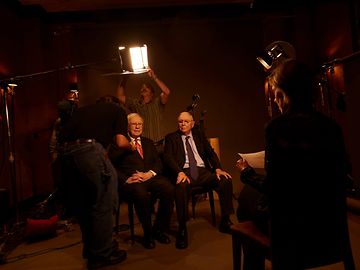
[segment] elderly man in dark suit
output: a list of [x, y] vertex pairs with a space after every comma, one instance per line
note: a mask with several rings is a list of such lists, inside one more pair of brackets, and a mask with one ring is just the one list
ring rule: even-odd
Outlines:
[[216, 154], [207, 139], [204, 133], [198, 127], [194, 127], [195, 123], [192, 115], [188, 112], [181, 112], [178, 118], [179, 130], [165, 136], [164, 160], [169, 170], [173, 175], [176, 180], [175, 193], [175, 198], [176, 208], [179, 225], [179, 229], [176, 243], [176, 247], [180, 249], [187, 248], [188, 244], [186, 224], [188, 213], [188, 202], [191, 186], [203, 186], [211, 188], [217, 192], [219, 197], [222, 217], [220, 222], [219, 231], [225, 233], [229, 233], [232, 222], [229, 217], [233, 212], [232, 191], [232, 186], [231, 177], [226, 171], [222, 170], [220, 162]]
[[[155, 247], [155, 240], [162, 244], [166, 244], [170, 243], [170, 237], [165, 233], [169, 230], [171, 216], [174, 205], [174, 188], [170, 181], [165, 177], [161, 175], [162, 165], [159, 155], [152, 140], [141, 136], [143, 129], [143, 119], [138, 113], [132, 113], [128, 115], [128, 134], [132, 144], [136, 145], [137, 151], [123, 153], [114, 158], [114, 153], [110, 153], [113, 162], [117, 170], [120, 183], [119, 187], [121, 195], [134, 201], [135, 210], [142, 225], [144, 234], [143, 245], [146, 249], [151, 249]], [[159, 198], [159, 202], [155, 221], [152, 226], [151, 216], [153, 207], [153, 198]]]

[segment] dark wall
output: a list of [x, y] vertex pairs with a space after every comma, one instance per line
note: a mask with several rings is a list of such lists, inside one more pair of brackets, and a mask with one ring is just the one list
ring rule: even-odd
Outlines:
[[[328, 17], [317, 8], [305, 6], [293, 12], [256, 13], [250, 9], [237, 13], [221, 10], [206, 14], [187, 11], [165, 13], [154, 18], [150, 16], [136, 21], [120, 14], [117, 20], [115, 15], [80, 19], [67, 22], [40, 17], [14, 13], [11, 24], [2, 16], [1, 30], [6, 33], [8, 42], [0, 44], [0, 64], [11, 70], [0, 70], [2, 78], [48, 71], [21, 79], [16, 90], [15, 105], [15, 118], [17, 181], [18, 193], [21, 200], [32, 195], [51, 192], [53, 187], [47, 150], [51, 127], [56, 115], [56, 105], [69, 83], [75, 80], [79, 83], [81, 106], [90, 103], [103, 94], [114, 93], [119, 77], [102, 75], [119, 70], [117, 63], [110, 60], [117, 56], [117, 45], [138, 42], [147, 43], [151, 67], [172, 91], [166, 110], [164, 126], [167, 133], [176, 130], [176, 116], [189, 105], [193, 94], [198, 93], [201, 97], [196, 113], [197, 121], [201, 112], [207, 110], [205, 124], [208, 137], [218, 137], [220, 141], [221, 160], [224, 168], [232, 173], [237, 191], [239, 185], [238, 174], [234, 168], [237, 152], [252, 152], [264, 149], [263, 128], [269, 118], [265, 107], [264, 85], [265, 73], [255, 59], [257, 53], [274, 40], [286, 40], [294, 45], [300, 58], [316, 66], [329, 59], [352, 53], [346, 42], [351, 39], [350, 30], [345, 28], [349, 19], [345, 11], [336, 18], [342, 22], [341, 35], [348, 37], [339, 41], [339, 50], [333, 55], [324, 54], [327, 39], [335, 39], [340, 31], [328, 31], [321, 38], [321, 28], [315, 27]], [[137, 96], [141, 82], [148, 79], [147, 74], [130, 76], [127, 91], [129, 96]], [[9, 188], [11, 180], [8, 173], [6, 156], [2, 154], [0, 187]], [[6, 153], [5, 136], [1, 135], [1, 152]], [[10, 14], [6, 8], [0, 8], [0, 14]], [[2, 133], [5, 128], [2, 121]]]
[[[53, 52], [50, 46], [53, 37], [43, 19], [33, 9], [27, 12], [15, 5], [9, 4], [9, 1], [1, 1], [0, 6], [0, 30], [3, 37], [0, 46], [0, 78], [3, 88], [10, 78], [15, 78], [18, 85], [14, 90], [13, 94], [6, 95], [9, 118], [5, 117], [5, 110], [4, 93], [2, 93], [0, 106], [1, 112], [1, 128], [0, 147], [1, 151], [0, 162], [0, 187], [10, 190], [10, 195], [14, 194], [11, 186], [15, 183], [17, 190], [17, 196], [19, 201], [37, 194], [47, 193], [53, 190], [53, 182], [51, 178], [47, 147], [53, 122], [57, 116], [56, 105], [62, 96], [63, 86], [63, 72], [52, 72], [58, 66], [52, 59]], [[10, 127], [10, 133], [14, 146], [15, 162], [11, 164], [10, 160], [7, 123]], [[10, 173], [13, 164], [15, 164], [15, 175]]]

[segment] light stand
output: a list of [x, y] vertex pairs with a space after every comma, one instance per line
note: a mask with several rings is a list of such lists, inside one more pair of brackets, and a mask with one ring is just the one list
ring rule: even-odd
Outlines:
[[[19, 81], [22, 79], [26, 79], [45, 75], [56, 72], [70, 70], [85, 67], [100, 63], [84, 63], [86, 64], [75, 65], [69, 64], [61, 68], [49, 70], [41, 72], [24, 75], [15, 76], [9, 79], [5, 79], [0, 81], [0, 88], [3, 95], [3, 99], [7, 132], [8, 146], [8, 159], [10, 166], [10, 171], [12, 194], [12, 198], [13, 204], [15, 211], [15, 224], [18, 224], [20, 220], [20, 216], [19, 212], [17, 190], [16, 167], [16, 163], [14, 145], [14, 97], [15, 93], [14, 89], [17, 85], [10, 82]], [[9, 98], [11, 98], [11, 113], [8, 103]]]
[[[18, 202], [16, 176], [15, 151], [14, 150], [13, 132], [14, 122], [13, 124], [14, 104], [14, 94], [15, 94], [14, 90], [15, 84], [6, 84], [5, 82], [4, 86], [1, 86], [1, 90], [3, 93], [3, 101], [5, 113], [5, 118], [7, 131], [8, 147], [8, 159], [10, 166], [10, 175], [11, 181], [12, 195], [13, 203], [15, 211], [15, 219], [16, 225], [19, 221], [19, 215]], [[10, 116], [8, 102], [8, 97], [11, 97], [12, 111], [11, 118]]]
[[186, 111], [190, 113], [195, 117], [195, 109], [198, 105], [198, 101], [200, 100], [200, 95], [198, 94], [194, 94], [192, 97], [192, 104], [187, 107], [186, 110]]
[[200, 99], [200, 95], [198, 94], [194, 94], [192, 97], [192, 103], [188, 106], [187, 107], [185, 111], [190, 113], [193, 116], [195, 124], [195, 127], [199, 128], [201, 131], [205, 133], [205, 116], [207, 112], [208, 111], [204, 110], [200, 113], [200, 118], [199, 123], [196, 123], [195, 114], [195, 110], [198, 106], [198, 103]]
[[11, 185], [12, 205], [10, 208], [14, 207], [15, 217], [14, 215], [15, 222], [11, 224], [11, 229], [4, 230], [4, 237], [2, 237], [2, 242], [0, 246], [0, 264], [5, 263], [7, 255], [23, 240], [24, 232], [24, 226], [25, 222], [21, 221], [20, 218], [19, 203], [17, 191], [16, 162], [14, 136], [15, 132], [14, 115], [14, 99], [15, 93], [14, 89], [17, 85], [11, 82], [45, 75], [56, 72], [70, 70], [100, 63], [85, 63], [87, 64], [73, 65], [69, 64], [61, 68], [49, 70], [41, 72], [24, 75], [15, 76], [11, 78], [0, 80], [0, 93], [3, 98], [4, 116], [3, 118], [5, 123], [7, 136], [8, 156]]
[[[20, 221], [19, 212], [17, 191], [16, 174], [16, 169], [14, 145], [14, 94], [15, 96], [14, 88], [17, 84], [7, 83], [1, 83], [0, 88], [1, 93], [3, 97], [4, 110], [6, 125], [7, 132], [8, 152], [8, 159], [10, 166], [10, 174], [12, 194], [12, 200], [15, 213], [15, 222], [10, 230], [5, 230], [4, 233], [3, 242], [0, 247], [0, 264], [6, 263], [6, 258], [9, 253], [12, 247], [18, 245], [22, 241], [23, 235]], [[10, 98], [11, 106], [8, 105]]]

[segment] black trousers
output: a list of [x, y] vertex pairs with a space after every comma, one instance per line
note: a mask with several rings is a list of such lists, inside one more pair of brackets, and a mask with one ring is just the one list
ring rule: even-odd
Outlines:
[[165, 177], [158, 175], [142, 183], [124, 184], [121, 188], [120, 196], [127, 200], [132, 200], [139, 220], [143, 227], [144, 235], [149, 236], [151, 233], [152, 227], [151, 216], [153, 207], [154, 199], [159, 199], [159, 201], [154, 227], [165, 232], [169, 229], [171, 217], [174, 206], [174, 187], [169, 180]]
[[[185, 182], [180, 183], [175, 185], [175, 201], [178, 221], [180, 227], [185, 227], [188, 219], [188, 204], [190, 197], [191, 191], [191, 187], [200, 186], [213, 189], [217, 192], [219, 199], [221, 212], [221, 216], [224, 217], [228, 216], [233, 213], [234, 213], [232, 197], [233, 191], [232, 181], [225, 178], [226, 177], [221, 177], [220, 180], [217, 178], [216, 174], [211, 172], [206, 168], [198, 167], [199, 175], [197, 179], [190, 179], [191, 183]], [[184, 169], [184, 171], [189, 177], [189, 169]]]

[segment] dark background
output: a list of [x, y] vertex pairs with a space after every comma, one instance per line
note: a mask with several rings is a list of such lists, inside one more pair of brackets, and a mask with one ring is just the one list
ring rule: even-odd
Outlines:
[[[116, 58], [118, 45], [130, 45], [137, 42], [147, 44], [150, 64], [158, 76], [172, 91], [167, 105], [164, 126], [167, 133], [177, 129], [176, 116], [189, 105], [195, 92], [201, 96], [196, 112], [197, 121], [201, 111], [206, 110], [205, 126], [208, 137], [218, 137], [220, 144], [220, 155], [224, 169], [230, 172], [234, 178], [235, 194], [240, 190], [239, 175], [234, 166], [238, 152], [256, 152], [264, 149], [264, 125], [270, 118], [267, 110], [264, 85], [267, 74], [256, 60], [257, 53], [275, 40], [283, 40], [291, 43], [296, 49], [297, 57], [322, 73], [321, 66], [336, 59], [333, 70], [325, 70], [329, 95], [321, 108], [340, 122], [343, 127], [354, 168], [359, 167], [356, 118], [359, 83], [358, 61], [359, 35], [359, 1], [290, 1], [284, 6], [278, 1], [260, 1], [239, 3], [225, 2], [221, 4], [183, 5], [128, 8], [107, 10], [50, 13], [38, 6], [23, 6], [16, 1], [4, 1], [0, 2], [0, 81], [5, 82], [14, 77], [18, 78], [15, 94], [8, 98], [10, 109], [15, 108], [12, 134], [14, 138], [17, 195], [20, 201], [35, 195], [50, 193], [53, 189], [48, 151], [48, 143], [53, 123], [57, 116], [57, 103], [71, 82], [78, 82], [81, 105], [92, 103], [102, 94], [114, 94], [120, 76], [102, 76], [110, 72], [117, 72], [119, 68]], [[0, 165], [0, 187], [11, 191], [11, 183], [6, 124], [4, 113], [5, 103], [2, 95], [0, 105], [1, 110]], [[130, 76], [127, 90], [128, 96], [137, 96], [142, 81], [148, 79], [147, 74]], [[346, 113], [336, 108], [336, 98], [340, 92], [352, 97], [347, 103]], [[359, 171], [354, 171], [355, 176], [360, 176]]]

